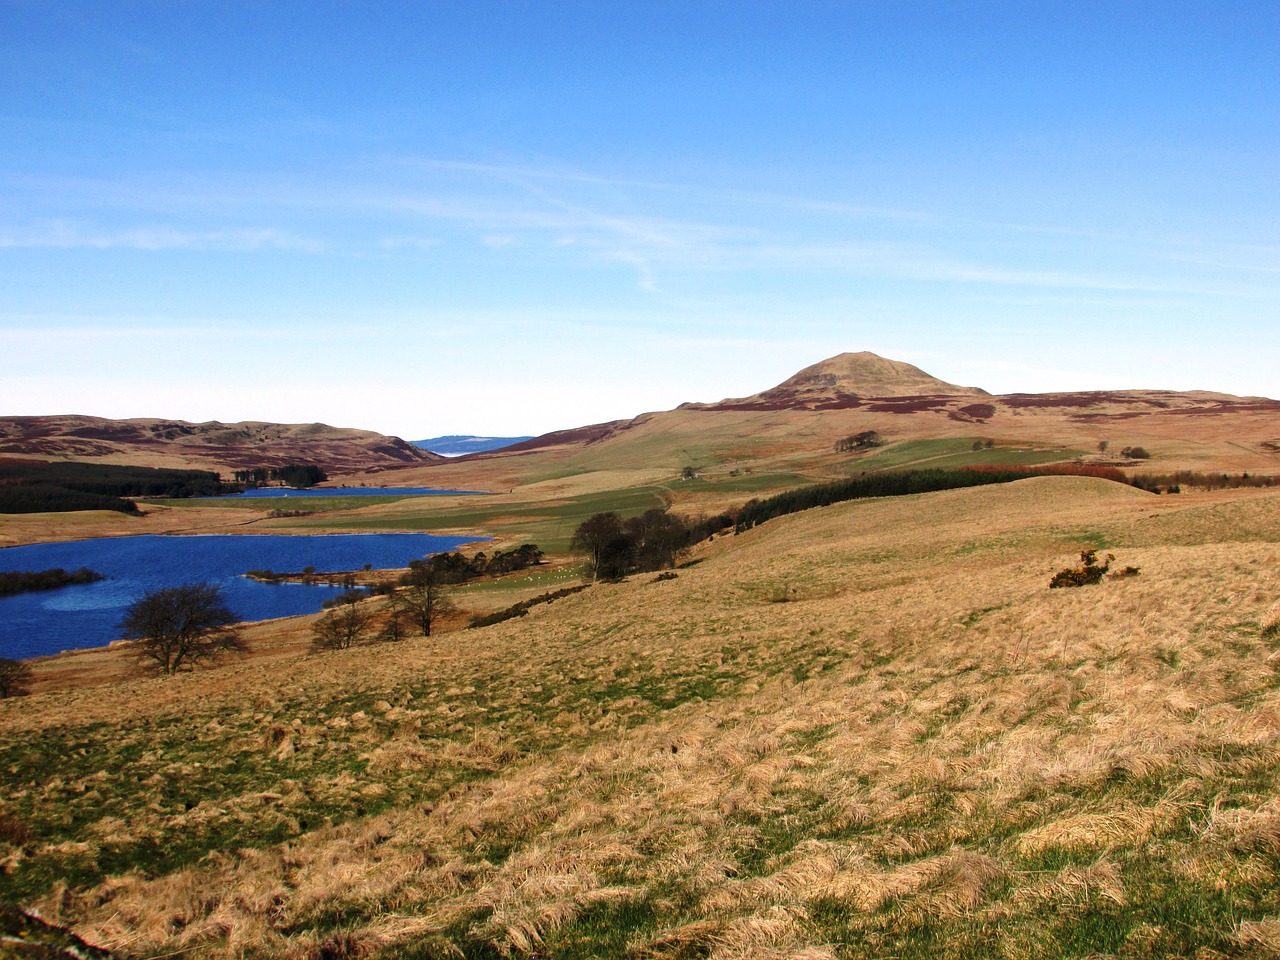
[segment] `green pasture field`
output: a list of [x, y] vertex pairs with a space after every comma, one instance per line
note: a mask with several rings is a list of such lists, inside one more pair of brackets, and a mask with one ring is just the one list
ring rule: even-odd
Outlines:
[[737, 492], [752, 493], [764, 491], [779, 491], [816, 482], [813, 478], [791, 473], [781, 473], [764, 472], [760, 473], [744, 473], [734, 477], [705, 479], [701, 477], [677, 482], [670, 487], [684, 491], [704, 491], [708, 493]]
[[168, 507], [192, 509], [216, 507], [220, 509], [237, 509], [259, 511], [275, 509], [290, 510], [303, 510], [316, 513], [350, 510], [391, 503], [407, 499], [414, 499], [419, 495], [405, 494], [381, 496], [345, 496], [335, 493], [333, 497], [323, 496], [264, 498], [200, 498], [139, 500], [140, 505], [155, 504]]
[[429, 502], [436, 498], [417, 498], [398, 504], [396, 509], [380, 511], [375, 515], [362, 515], [359, 510], [341, 517], [328, 514], [321, 518], [299, 518], [281, 522], [282, 527], [290, 529], [327, 528], [376, 531], [419, 530], [426, 532], [465, 530], [482, 534], [509, 537], [516, 543], [535, 543], [547, 553], [566, 553], [575, 528], [594, 513], [614, 511], [628, 518], [667, 504], [664, 487], [645, 486], [628, 489], [594, 493], [541, 502], [517, 501], [481, 496], [453, 500], [446, 504]]
[[1017, 467], [1032, 466], [1058, 462], [1082, 456], [1083, 452], [1062, 448], [1040, 448], [997, 446], [975, 450], [972, 446], [981, 438], [971, 437], [905, 441], [886, 447], [867, 457], [851, 460], [847, 467], [850, 472], [864, 471], [871, 472], [912, 468], [933, 468], [952, 469], [974, 466], [997, 465]]

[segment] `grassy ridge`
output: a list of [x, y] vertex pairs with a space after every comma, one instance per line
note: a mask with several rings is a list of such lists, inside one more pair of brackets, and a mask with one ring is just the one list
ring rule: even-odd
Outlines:
[[935, 469], [890, 471], [793, 489], [762, 500], [749, 502], [738, 514], [737, 531], [741, 532], [767, 520], [788, 514], [856, 499], [903, 496], [1011, 482], [1049, 474], [1094, 476], [1123, 483], [1123, 475], [1117, 470], [1105, 468], [1090, 468], [1073, 465], [1024, 469], [1020, 470], [995, 465], [985, 468], [974, 467], [954, 470]]

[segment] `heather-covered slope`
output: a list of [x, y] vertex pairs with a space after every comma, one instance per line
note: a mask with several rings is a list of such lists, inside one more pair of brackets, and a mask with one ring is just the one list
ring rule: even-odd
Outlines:
[[398, 439], [363, 430], [332, 427], [324, 424], [222, 423], [195, 423], [153, 419], [111, 420], [82, 416], [38, 416], [34, 417], [0, 417], [0, 456], [58, 460], [84, 460], [133, 465], [214, 469], [228, 476], [236, 469], [304, 463], [317, 464], [331, 474], [381, 470], [393, 466], [435, 462], [444, 459]]
[[[1096, 479], [1044, 478], [1004, 486], [830, 506], [709, 543], [675, 579], [602, 584], [500, 626], [323, 656], [288, 654], [174, 679], [39, 695], [0, 708], [4, 737], [5, 889], [91, 940], [138, 955], [442, 957], [1008, 957], [1273, 955], [1280, 943], [1280, 813], [1280, 606], [1280, 495], [1255, 491], [1159, 497]], [[1140, 574], [1074, 590], [1048, 590], [1048, 579], [1086, 547], [1100, 547]]]

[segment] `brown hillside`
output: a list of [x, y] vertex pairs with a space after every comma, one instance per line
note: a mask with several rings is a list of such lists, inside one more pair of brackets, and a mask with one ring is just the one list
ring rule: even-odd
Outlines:
[[325, 424], [280, 424], [260, 422], [221, 423], [216, 421], [202, 423], [157, 419], [112, 420], [86, 416], [54, 416], [0, 417], [0, 456], [207, 469], [228, 473], [236, 469], [282, 466], [293, 463], [315, 463], [331, 474], [378, 471], [394, 466], [426, 464], [444, 459], [399, 439], [363, 430], [333, 427]]
[[[1249, 492], [1158, 497], [1097, 479], [1044, 477], [1006, 486], [834, 505], [703, 544], [677, 577], [600, 584], [497, 626], [307, 657], [307, 619], [259, 625], [248, 636], [261, 655], [170, 679], [138, 677], [124, 648], [36, 663], [41, 688], [20, 702], [0, 701], [4, 769], [0, 880], [26, 906], [86, 939], [137, 957], [233, 958], [580, 957], [857, 960], [874, 958], [1275, 957], [1280, 931], [1276, 905], [1280, 712], [1277, 538], [1280, 494]], [[1048, 590], [1050, 576], [1098, 542], [1141, 573], [1075, 590]], [[96, 662], [99, 687], [50, 682]]]

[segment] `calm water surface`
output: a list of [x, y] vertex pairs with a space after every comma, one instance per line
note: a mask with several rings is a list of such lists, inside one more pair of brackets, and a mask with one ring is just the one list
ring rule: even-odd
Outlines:
[[375, 569], [396, 568], [433, 553], [450, 551], [478, 537], [449, 537], [424, 534], [361, 534], [310, 536], [142, 536], [96, 539], [0, 549], [0, 571], [90, 568], [108, 577], [101, 582], [0, 598], [0, 657], [25, 658], [81, 648], [103, 646], [120, 636], [117, 626], [129, 604], [151, 590], [201, 581], [219, 585], [231, 610], [246, 622], [320, 611], [322, 602], [340, 588], [287, 583], [266, 585], [241, 576], [252, 568], [295, 573], [310, 565], [320, 572], [358, 570], [368, 563]]

